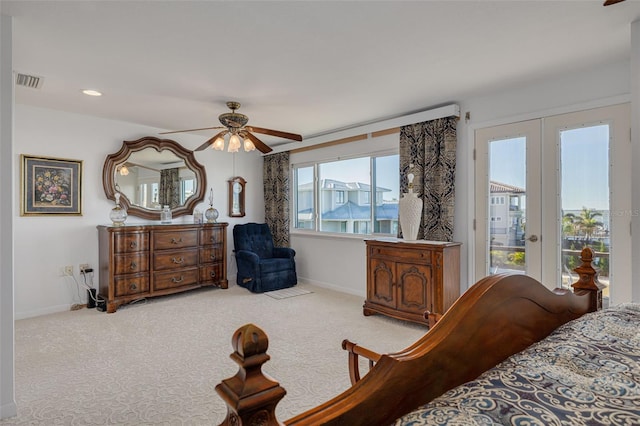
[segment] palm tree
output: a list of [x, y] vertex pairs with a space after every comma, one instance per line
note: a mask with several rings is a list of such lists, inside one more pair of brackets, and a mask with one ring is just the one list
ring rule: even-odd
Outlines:
[[603, 223], [597, 220], [597, 217], [602, 217], [602, 214], [594, 209], [583, 207], [580, 215], [576, 217], [574, 215], [574, 224], [584, 233], [585, 237], [585, 243], [588, 244], [590, 243], [590, 239], [596, 229], [603, 226]]

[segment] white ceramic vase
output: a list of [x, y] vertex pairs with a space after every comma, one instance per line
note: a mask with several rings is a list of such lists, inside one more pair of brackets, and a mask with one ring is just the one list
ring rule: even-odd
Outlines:
[[403, 236], [403, 239], [412, 241], [417, 239], [422, 213], [423, 202], [411, 188], [409, 188], [408, 192], [403, 194], [403, 195], [399, 201], [399, 218]]

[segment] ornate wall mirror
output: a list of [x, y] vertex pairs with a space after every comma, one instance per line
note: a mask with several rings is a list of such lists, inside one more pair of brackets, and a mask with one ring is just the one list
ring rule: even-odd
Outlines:
[[228, 215], [231, 217], [245, 217], [245, 189], [246, 181], [241, 177], [234, 177], [228, 181], [229, 185], [229, 190], [228, 188], [229, 196], [229, 201], [228, 208], [229, 206], [229, 211]]
[[124, 141], [121, 150], [107, 156], [103, 169], [103, 188], [108, 199], [115, 200], [116, 185], [121, 194], [120, 203], [127, 210], [128, 214], [148, 219], [159, 220], [163, 205], [170, 205], [173, 217], [190, 214], [198, 203], [203, 201], [207, 184], [205, 169], [195, 158], [192, 151], [186, 149], [173, 140], [145, 137], [134, 141]]

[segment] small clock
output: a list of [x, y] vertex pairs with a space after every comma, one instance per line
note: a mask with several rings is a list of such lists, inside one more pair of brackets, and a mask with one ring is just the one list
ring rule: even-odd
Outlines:
[[233, 178], [228, 181], [229, 185], [229, 217], [245, 217], [245, 188], [246, 182], [243, 178], [238, 176]]

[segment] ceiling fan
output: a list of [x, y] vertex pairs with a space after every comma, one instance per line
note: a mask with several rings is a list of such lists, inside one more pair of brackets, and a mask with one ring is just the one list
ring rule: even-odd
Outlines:
[[608, 6], [616, 4], [621, 2], [625, 0], [606, 0], [605, 2], [604, 0], [603, 6]]
[[231, 112], [221, 114], [218, 118], [222, 126], [164, 132], [159, 134], [166, 134], [196, 131], [214, 129], [225, 129], [216, 134], [194, 151], [201, 151], [211, 146], [216, 150], [224, 150], [224, 146], [225, 142], [224, 137], [228, 134], [230, 135], [228, 149], [229, 152], [237, 152], [242, 144], [245, 151], [252, 151], [256, 149], [263, 153], [267, 153], [273, 150], [252, 133], [256, 133], [279, 137], [296, 141], [302, 141], [302, 135], [247, 125], [249, 118], [245, 115], [235, 111], [240, 108], [240, 103], [231, 101], [225, 103]]

